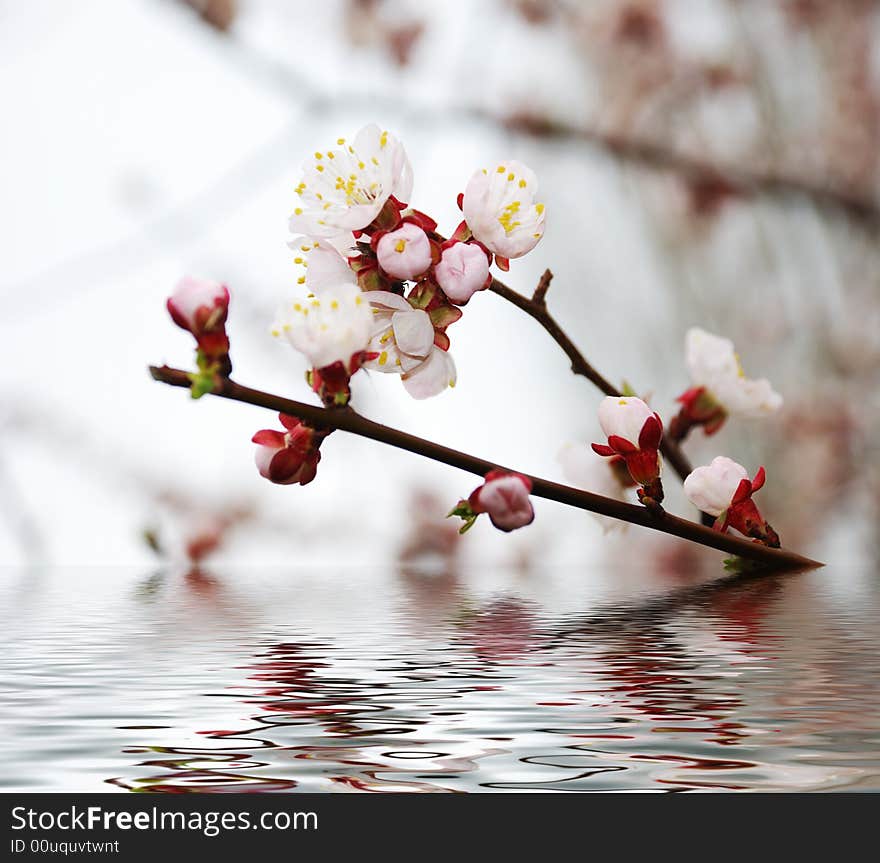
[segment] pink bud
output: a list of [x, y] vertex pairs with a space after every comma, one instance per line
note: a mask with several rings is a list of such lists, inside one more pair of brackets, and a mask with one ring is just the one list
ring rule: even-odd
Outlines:
[[210, 356], [221, 356], [228, 352], [229, 344], [225, 329], [230, 297], [228, 289], [222, 284], [208, 280], [187, 276], [180, 280], [166, 305], [173, 320], [178, 326], [192, 333], [201, 349]]
[[435, 275], [438, 283], [448, 298], [456, 304], [465, 304], [475, 292], [487, 287], [489, 274], [489, 262], [486, 254], [479, 245], [459, 242], [443, 250], [440, 262], [435, 267]]
[[495, 527], [506, 532], [528, 525], [534, 520], [534, 512], [529, 496], [532, 485], [531, 480], [519, 474], [500, 471], [492, 471], [486, 475], [484, 484], [477, 489], [470, 495], [468, 502], [475, 513], [487, 513]]
[[172, 295], [167, 302], [167, 308], [176, 324], [196, 335], [219, 328], [225, 322], [229, 301], [229, 292], [225, 286], [216, 282], [187, 276], [179, 281]]
[[376, 247], [378, 261], [382, 270], [391, 277], [398, 279], [413, 279], [426, 271], [431, 263], [431, 249], [429, 240], [424, 230], [411, 223], [403, 223], [401, 227], [382, 236]]

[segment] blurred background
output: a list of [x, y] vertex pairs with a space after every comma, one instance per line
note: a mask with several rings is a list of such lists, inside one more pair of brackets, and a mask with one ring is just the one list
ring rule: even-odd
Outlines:
[[[463, 539], [442, 516], [477, 484], [470, 475], [337, 432], [325, 443], [317, 481], [304, 488], [271, 486], [254, 469], [250, 435], [277, 422], [264, 410], [208, 398], [198, 402], [148, 379], [148, 363], [192, 364], [191, 339], [168, 320], [163, 300], [183, 273], [226, 281], [234, 294], [229, 327], [239, 382], [307, 400], [303, 360], [267, 336], [275, 308], [293, 290], [296, 277], [286, 227], [302, 160], [373, 120], [399, 135], [416, 172], [413, 205], [437, 218], [446, 233], [461, 219], [454, 202], [475, 167], [514, 157], [536, 170], [549, 217], [545, 239], [529, 257], [513, 262], [507, 284], [528, 294], [546, 266], [555, 272], [548, 305], [589, 359], [613, 382], [628, 381], [668, 419], [688, 380], [683, 361], [684, 333], [695, 324], [734, 340], [750, 377], [769, 377], [786, 402], [780, 414], [755, 424], [732, 421], [713, 439], [695, 433], [685, 447], [695, 465], [722, 453], [769, 475], [760, 506], [787, 546], [828, 561], [876, 563], [880, 554], [880, 437], [880, 3], [869, 0], [507, 0], [481, 3], [360, 0], [314, 3], [273, 0], [91, 0], [87, 3], [0, 0], [0, 186], [3, 190], [0, 272], [0, 564], [150, 564], [158, 558], [183, 562], [195, 545], [221, 563], [359, 563], [435, 569], [577, 566], [631, 554], [659, 571], [718, 571], [718, 555], [633, 528], [621, 536], [584, 513], [539, 500], [535, 525], [508, 537], [481, 523]], [[524, 314], [489, 293], [477, 296], [450, 333], [459, 386], [428, 402], [412, 402], [394, 377], [358, 375], [355, 405], [365, 415], [513, 467], [562, 480], [557, 454], [564, 443], [596, 441], [598, 392], [572, 374], [558, 347]], [[670, 508], [690, 512], [670, 474]]]

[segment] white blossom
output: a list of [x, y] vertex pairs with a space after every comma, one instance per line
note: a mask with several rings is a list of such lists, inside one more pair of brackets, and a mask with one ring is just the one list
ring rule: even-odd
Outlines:
[[296, 301], [284, 309], [272, 331], [275, 336], [286, 338], [295, 348], [306, 356], [313, 368], [320, 369], [339, 361], [347, 366], [354, 355], [366, 350], [370, 340], [373, 322], [369, 306], [364, 295], [356, 285], [342, 283], [334, 287], [325, 288], [320, 297], [314, 296]]
[[544, 205], [534, 201], [538, 186], [535, 175], [528, 167], [517, 161], [508, 161], [491, 168], [476, 171], [467, 184], [462, 201], [462, 209], [466, 222], [474, 237], [495, 254], [508, 259], [521, 257], [535, 247], [543, 235], [545, 218]]
[[765, 379], [754, 380], [745, 377], [739, 358], [731, 341], [707, 332], [699, 328], [691, 328], [686, 334], [686, 362], [694, 385], [706, 388], [728, 413], [748, 417], [760, 416], [776, 411], [782, 404], [782, 397], [774, 391], [769, 381]]
[[304, 164], [302, 178], [295, 190], [300, 200], [289, 221], [290, 232], [316, 237], [328, 237], [365, 228], [375, 219], [391, 195], [403, 203], [408, 202], [412, 189], [412, 169], [402, 144], [392, 135], [372, 123], [359, 131], [351, 145], [343, 138], [338, 138], [335, 148], [315, 152], [313, 158]]

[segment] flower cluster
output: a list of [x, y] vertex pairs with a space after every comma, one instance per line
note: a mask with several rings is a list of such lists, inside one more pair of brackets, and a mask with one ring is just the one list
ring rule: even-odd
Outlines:
[[[532, 170], [514, 160], [476, 171], [457, 200], [464, 217], [448, 240], [438, 233], [435, 220], [409, 206], [413, 185], [412, 167], [403, 145], [389, 132], [369, 124], [349, 142], [344, 138], [307, 160], [295, 190], [298, 200], [289, 221], [294, 264], [299, 268], [298, 294], [283, 305], [270, 332], [300, 352], [308, 362], [307, 381], [326, 407], [345, 407], [351, 399], [351, 378], [361, 369], [399, 375], [407, 392], [417, 400], [435, 396], [456, 384], [457, 373], [447, 329], [462, 317], [464, 307], [476, 293], [490, 287], [492, 262], [506, 271], [510, 261], [533, 249], [544, 233], [544, 205], [535, 201], [537, 183]], [[174, 321], [191, 332], [198, 342], [199, 374], [191, 376], [193, 396], [209, 392], [231, 371], [225, 327], [229, 296], [225, 286], [185, 278], [167, 304]], [[259, 474], [279, 484], [307, 484], [314, 478], [324, 436], [293, 417], [280, 416], [286, 431], [262, 430], [255, 437]], [[496, 477], [486, 482], [486, 492], [473, 498], [474, 516], [485, 511], [503, 531], [521, 526], [523, 515], [510, 494], [509, 482]], [[512, 512], [505, 513], [500, 501], [509, 499]]]
[[316, 152], [305, 164], [296, 192], [299, 201], [290, 219], [295, 264], [302, 268], [302, 296], [284, 306], [271, 330], [305, 355], [311, 366], [310, 382], [327, 404], [345, 404], [350, 396], [348, 380], [359, 368], [399, 375], [408, 393], [416, 399], [430, 398], [455, 385], [457, 374], [446, 329], [462, 317], [462, 307], [491, 283], [490, 267], [493, 261], [506, 270], [510, 259], [522, 256], [536, 246], [544, 231], [544, 205], [534, 201], [538, 186], [532, 171], [514, 160], [474, 173], [458, 200], [465, 218], [448, 240], [438, 234], [435, 220], [408, 205], [414, 183], [411, 165], [402, 144], [391, 134], [372, 124], [361, 130], [350, 143], [340, 137], [333, 148]]
[[[627, 488], [635, 483], [640, 502], [658, 512], [664, 495], [661, 481], [663, 426], [661, 418], [642, 400], [633, 396], [607, 396], [598, 407], [598, 420], [608, 442], [591, 444], [594, 452], [608, 459], [609, 470], [599, 474], [584, 452], [571, 443], [560, 454], [560, 461], [568, 479], [580, 487], [622, 499]], [[695, 386], [677, 399], [683, 406], [670, 425], [669, 436], [673, 441], [680, 442], [693, 427], [701, 426], [707, 435], [714, 434], [729, 416], [755, 417], [771, 413], [781, 406], [782, 400], [767, 380], [752, 380], [745, 377], [732, 342], [693, 327], [686, 337], [686, 362]], [[716, 457], [710, 465], [697, 468], [686, 477], [684, 487], [687, 498], [704, 513], [715, 519], [714, 527], [721, 532], [733, 528], [758, 542], [775, 547], [779, 546], [778, 535], [763, 518], [750, 497], [764, 485], [765, 475], [762, 467], [751, 481], [745, 468], [726, 457]]]
[[[518, 161], [505, 161], [475, 171], [456, 200], [464, 218], [446, 239], [430, 216], [410, 206], [414, 175], [405, 149], [393, 135], [372, 124], [307, 160], [295, 191], [299, 200], [289, 221], [299, 292], [280, 309], [271, 333], [304, 356], [308, 364], [307, 381], [327, 409], [345, 408], [352, 398], [351, 379], [361, 369], [400, 376], [405, 390], [416, 399], [432, 398], [456, 384], [457, 373], [447, 330], [461, 318], [474, 295], [492, 286], [491, 265], [507, 271], [511, 261], [530, 252], [544, 235], [545, 213], [534, 173]], [[755, 417], [775, 412], [783, 401], [767, 380], [746, 378], [731, 341], [693, 327], [686, 336], [686, 362], [693, 385], [676, 399], [682, 406], [669, 425], [665, 443], [662, 417], [643, 400], [629, 393], [607, 396], [598, 407], [598, 420], [606, 441], [591, 446], [606, 462], [589, 461], [587, 446], [566, 449], [560, 458], [569, 480], [584, 488], [596, 487], [621, 500], [633, 486], [640, 503], [660, 517], [664, 498], [661, 450], [669, 454], [696, 426], [712, 436], [730, 416]], [[225, 285], [188, 277], [179, 283], [166, 305], [175, 323], [194, 335], [199, 372], [188, 376], [194, 396], [230, 387], [229, 340], [225, 329], [230, 297]], [[766, 481], [763, 467], [750, 481], [746, 468], [723, 456], [691, 472], [683, 484], [688, 499], [725, 531], [731, 528], [764, 545], [779, 546], [779, 539], [751, 499]], [[283, 430], [263, 429], [254, 435], [257, 471], [272, 483], [305, 485], [314, 480], [328, 428], [315, 428], [292, 416], [280, 414]], [[497, 468], [449, 514], [463, 519], [462, 534], [484, 513], [496, 528], [507, 532], [532, 523], [531, 478]]]

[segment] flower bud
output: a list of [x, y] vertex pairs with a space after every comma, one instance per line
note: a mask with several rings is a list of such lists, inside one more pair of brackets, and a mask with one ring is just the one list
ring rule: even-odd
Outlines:
[[222, 284], [208, 280], [187, 276], [179, 281], [172, 295], [167, 301], [166, 306], [174, 322], [181, 328], [189, 331], [196, 338], [199, 349], [203, 351], [208, 358], [215, 359], [225, 356], [229, 350], [229, 343], [225, 328], [230, 298], [228, 289]]
[[258, 470], [262, 476], [277, 484], [307, 484], [314, 479], [320, 459], [319, 447], [321, 439], [316, 436], [314, 429], [302, 423], [296, 418], [282, 414], [278, 415], [287, 432], [263, 430], [256, 433], [252, 439], [257, 445], [255, 460]]
[[474, 293], [487, 287], [489, 282], [489, 260], [482, 248], [478, 244], [457, 242], [443, 251], [440, 260], [435, 267], [434, 272], [437, 282], [450, 301], [459, 304], [466, 304]]
[[487, 513], [495, 527], [506, 532], [528, 525], [534, 520], [534, 512], [529, 496], [532, 486], [531, 480], [519, 474], [497, 470], [486, 473], [485, 482], [470, 495], [468, 503], [474, 513]]
[[652, 411], [644, 401], [634, 397], [614, 396], [605, 398], [599, 407], [598, 416], [601, 428], [607, 437], [607, 445], [593, 443], [592, 447], [595, 452], [606, 457], [622, 456], [633, 480], [640, 485], [639, 497], [644, 503], [647, 496], [657, 503], [663, 500], [663, 491], [660, 476], [661, 465], [659, 451], [663, 428], [659, 415]]
[[764, 468], [759, 468], [753, 480], [749, 480], [747, 471], [743, 466], [726, 457], [718, 456], [709, 465], [698, 467], [688, 475], [684, 482], [684, 491], [689, 500], [700, 509], [716, 517], [715, 528], [723, 533], [731, 526], [741, 533], [771, 547], [779, 547], [779, 537], [769, 524], [764, 520], [752, 499], [752, 495], [764, 486], [766, 476]]
[[709, 465], [698, 467], [688, 475], [684, 482], [684, 490], [688, 499], [702, 511], [716, 517], [728, 508], [741, 482], [748, 479], [748, 472], [743, 466], [726, 457], [718, 456]]
[[405, 222], [398, 229], [385, 234], [379, 239], [376, 250], [379, 265], [384, 272], [393, 278], [408, 280], [423, 274], [431, 264], [431, 246], [426, 233], [418, 226]]

